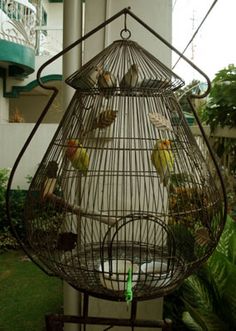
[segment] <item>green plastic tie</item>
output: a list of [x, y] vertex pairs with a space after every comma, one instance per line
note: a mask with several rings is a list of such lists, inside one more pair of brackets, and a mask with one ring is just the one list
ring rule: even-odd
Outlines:
[[125, 299], [128, 305], [133, 299], [133, 295], [132, 284], [132, 270], [130, 267], [128, 271], [128, 276], [126, 286], [125, 295]]

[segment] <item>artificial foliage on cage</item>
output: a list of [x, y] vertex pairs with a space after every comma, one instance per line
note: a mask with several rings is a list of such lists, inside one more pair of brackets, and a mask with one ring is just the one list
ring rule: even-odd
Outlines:
[[186, 277], [206, 260], [216, 246], [224, 224], [224, 198], [221, 185], [217, 184], [215, 169], [207, 162], [193, 136], [174, 93], [174, 91], [183, 85], [183, 81], [151, 54], [137, 43], [131, 40], [122, 38], [110, 45], [67, 79], [66, 83], [75, 88], [75, 93], [31, 183], [25, 205], [25, 225], [27, 241], [33, 252], [44, 266], [79, 290], [96, 296], [113, 300], [141, 300], [162, 296], [170, 292]]

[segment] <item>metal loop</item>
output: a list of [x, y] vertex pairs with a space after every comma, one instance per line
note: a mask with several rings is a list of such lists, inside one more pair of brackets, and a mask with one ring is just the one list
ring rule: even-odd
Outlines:
[[[128, 40], [131, 36], [131, 31], [128, 29], [125, 28], [121, 30], [120, 35], [123, 40]], [[127, 36], [124, 35], [127, 34]]]

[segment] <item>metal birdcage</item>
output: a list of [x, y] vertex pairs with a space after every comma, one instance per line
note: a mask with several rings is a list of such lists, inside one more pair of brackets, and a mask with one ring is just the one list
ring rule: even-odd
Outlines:
[[80, 291], [102, 298], [121, 301], [132, 299], [141, 300], [163, 296], [171, 291], [208, 258], [217, 244], [225, 222], [225, 193], [219, 170], [214, 162], [212, 168], [203, 155], [191, 132], [174, 92], [184, 84], [182, 80], [139, 44], [127, 38], [122, 30], [121, 38], [107, 47], [66, 80], [76, 91], [31, 183], [26, 199], [24, 224], [30, 248], [42, 265]]

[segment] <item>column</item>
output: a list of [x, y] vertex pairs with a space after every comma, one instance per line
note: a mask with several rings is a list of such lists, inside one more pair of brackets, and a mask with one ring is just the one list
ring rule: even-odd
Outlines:
[[8, 98], [4, 98], [3, 93], [3, 79], [0, 79], [0, 124], [7, 123], [9, 122], [9, 100]]
[[[82, 36], [82, 1], [78, 0], [64, 0], [63, 13], [63, 48], [64, 48], [78, 39]], [[80, 315], [81, 305], [81, 294], [64, 281], [63, 291], [64, 295], [64, 315]], [[65, 79], [75, 71], [81, 66], [81, 62], [82, 56], [81, 47], [77, 46], [67, 53], [63, 58], [63, 78]], [[66, 109], [73, 95], [74, 91], [72, 88], [64, 84], [63, 89], [63, 109]], [[81, 328], [79, 325], [71, 324], [66, 324], [64, 328], [65, 331], [77, 331]]]

